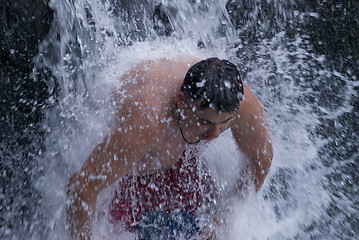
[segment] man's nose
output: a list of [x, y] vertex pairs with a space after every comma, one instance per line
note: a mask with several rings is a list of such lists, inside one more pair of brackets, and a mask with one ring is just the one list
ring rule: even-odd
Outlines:
[[220, 125], [214, 124], [211, 126], [210, 133], [210, 135], [214, 138], [218, 138], [221, 132], [221, 130], [219, 126]]

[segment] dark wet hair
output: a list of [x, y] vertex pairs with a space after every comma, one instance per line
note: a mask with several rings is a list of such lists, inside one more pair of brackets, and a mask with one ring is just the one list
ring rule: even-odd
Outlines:
[[239, 71], [234, 64], [226, 60], [221, 60], [217, 58], [208, 58], [197, 63], [190, 68], [187, 72], [181, 87], [181, 91], [192, 101], [201, 100], [200, 107], [202, 108], [211, 107], [220, 112], [234, 112], [238, 110], [240, 102], [243, 96], [243, 86]]

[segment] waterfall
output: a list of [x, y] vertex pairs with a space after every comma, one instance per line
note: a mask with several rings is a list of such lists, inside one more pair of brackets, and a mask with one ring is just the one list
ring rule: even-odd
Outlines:
[[[26, 56], [11, 46], [1, 57], [8, 59], [1, 71], [3, 91], [0, 96], [3, 102], [1, 156], [1, 193], [0, 237], [4, 239], [70, 239], [66, 223], [66, 183], [74, 172], [78, 171], [92, 150], [110, 130], [115, 115], [110, 96], [113, 90], [121, 86], [120, 76], [139, 61], [164, 57], [169, 58], [189, 54], [204, 58], [214, 56], [230, 60], [238, 66], [245, 82], [263, 104], [275, 156], [268, 176], [260, 191], [232, 199], [225, 215], [226, 225], [220, 231], [224, 239], [355, 239], [358, 233], [358, 139], [359, 135], [358, 120], [359, 56], [357, 42], [359, 4], [352, 2], [335, 4], [330, 2], [317, 3], [301, 0], [280, 1], [276, 0], [181, 0], [135, 1], [109, 0], [50, 0], [47, 6], [52, 17], [47, 34], [34, 44], [36, 48], [22, 70], [11, 61]], [[204, 147], [202, 157], [217, 175], [223, 189], [240, 173], [242, 155], [236, 148], [229, 133]], [[1, 41], [3, 50], [12, 45], [8, 39], [16, 38], [9, 23], [3, 20], [7, 38]], [[102, 194], [103, 202], [114, 197], [111, 187]], [[99, 235], [106, 227], [106, 222], [101, 222], [98, 227]], [[15, 94], [8, 94], [5, 89], [12, 89]], [[115, 239], [117, 235], [108, 235]]]

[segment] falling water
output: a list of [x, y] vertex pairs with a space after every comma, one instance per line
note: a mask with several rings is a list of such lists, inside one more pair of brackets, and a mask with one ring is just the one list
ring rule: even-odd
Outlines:
[[[343, 12], [345, 20], [351, 5], [333, 4], [328, 11], [325, 4], [308, 4], [304, 1], [234, 0], [122, 1], [118, 0], [52, 0], [49, 5], [53, 10], [54, 17], [48, 34], [39, 45], [39, 52], [33, 59], [32, 78], [39, 82], [45, 77], [48, 95], [46, 106], [41, 109], [43, 116], [39, 121], [39, 132], [43, 133], [43, 139], [34, 144], [35, 151], [32, 162], [25, 171], [30, 171], [31, 181], [26, 187], [31, 190], [30, 194], [16, 194], [16, 189], [4, 186], [0, 198], [4, 204], [1, 214], [4, 224], [0, 229], [0, 236], [5, 239], [69, 239], [69, 234], [65, 223], [66, 187], [68, 179], [80, 168], [90, 152], [109, 131], [114, 115], [110, 99], [112, 90], [121, 86], [119, 77], [133, 65], [143, 60], [164, 57], [174, 57], [187, 54], [203, 57], [215, 56], [228, 59], [238, 65], [245, 81], [263, 104], [274, 149], [274, 158], [270, 172], [261, 190], [257, 193], [249, 192], [240, 197], [233, 197], [225, 214], [226, 226], [219, 230], [219, 238], [228, 239], [355, 239], [359, 233], [358, 188], [358, 93], [358, 52], [354, 50], [339, 57], [325, 48], [330, 48], [325, 31], [321, 35], [318, 30], [329, 19], [328, 12]], [[202, 152], [202, 159], [209, 167], [221, 186], [229, 186], [240, 172], [244, 157], [236, 148], [228, 132], [217, 140], [205, 146]], [[22, 150], [10, 151], [3, 146], [2, 178], [8, 177], [5, 166], [13, 166], [10, 161], [24, 157]], [[23, 205], [28, 206], [31, 217], [25, 216], [18, 221], [17, 212]], [[111, 187], [101, 195], [102, 203], [114, 196]], [[100, 234], [106, 233], [106, 222], [99, 222], [96, 231]], [[107, 233], [113, 239], [117, 239], [113, 233]], [[21, 171], [10, 173], [15, 176]], [[350, 41], [343, 35], [342, 40]], [[46, 72], [44, 76], [36, 72]], [[5, 194], [8, 188], [11, 194]]]

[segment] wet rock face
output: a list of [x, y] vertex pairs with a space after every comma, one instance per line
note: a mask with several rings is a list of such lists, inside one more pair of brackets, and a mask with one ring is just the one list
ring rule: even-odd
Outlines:
[[[320, 17], [311, 20], [307, 25], [308, 31], [311, 35], [312, 43], [314, 47], [314, 50], [321, 54], [325, 54], [331, 62], [333, 67], [343, 72], [349, 69], [356, 72], [359, 65], [359, 50], [358, 46], [359, 28], [359, 1], [342, 1], [338, 2], [334, 1], [325, 1], [315, 5], [311, 3], [310, 10], [318, 12]], [[355, 74], [359, 76], [357, 71]]]
[[[1, 122], [5, 121], [6, 125], [16, 131], [21, 129], [25, 125], [37, 122], [32, 120], [29, 114], [34, 112], [34, 103], [39, 104], [44, 100], [44, 86], [38, 83], [34, 83], [30, 76], [33, 66], [32, 59], [38, 52], [38, 45], [48, 32], [53, 18], [53, 12], [44, 1], [40, 0], [30, 1], [21, 0], [17, 1], [6, 0], [5, 3], [0, 3], [0, 20], [1, 24], [0, 35], [0, 54], [1, 66], [0, 70], [1, 82], [0, 81], [1, 110], [4, 111], [1, 115]], [[1, 136], [5, 137], [3, 131]], [[12, 119], [10, 124], [10, 118]]]
[[48, 1], [38, 0], [31, 1], [21, 0], [1, 0], [0, 5], [0, 154], [0, 196], [0, 223], [2, 236], [6, 238], [6, 234], [17, 230], [19, 235], [31, 228], [31, 224], [25, 224], [34, 220], [37, 210], [40, 197], [31, 184], [40, 170], [34, 163], [33, 158], [43, 152], [43, 143], [44, 135], [40, 129], [40, 124], [42, 117], [42, 110], [46, 105], [48, 93], [45, 79], [51, 75], [45, 72], [34, 72], [33, 57], [38, 54], [38, 45], [46, 35], [50, 28], [53, 17], [53, 12], [48, 6]]
[[31, 1], [19, 0], [12, 1], [8, 0], [5, 0], [5, 3], [0, 3], [1, 39], [0, 37], [1, 55], [1, 60], [18, 64], [28, 62], [29, 58], [37, 54], [37, 46], [38, 44], [48, 32], [53, 16], [53, 12], [48, 6], [48, 1], [38, 0]]

